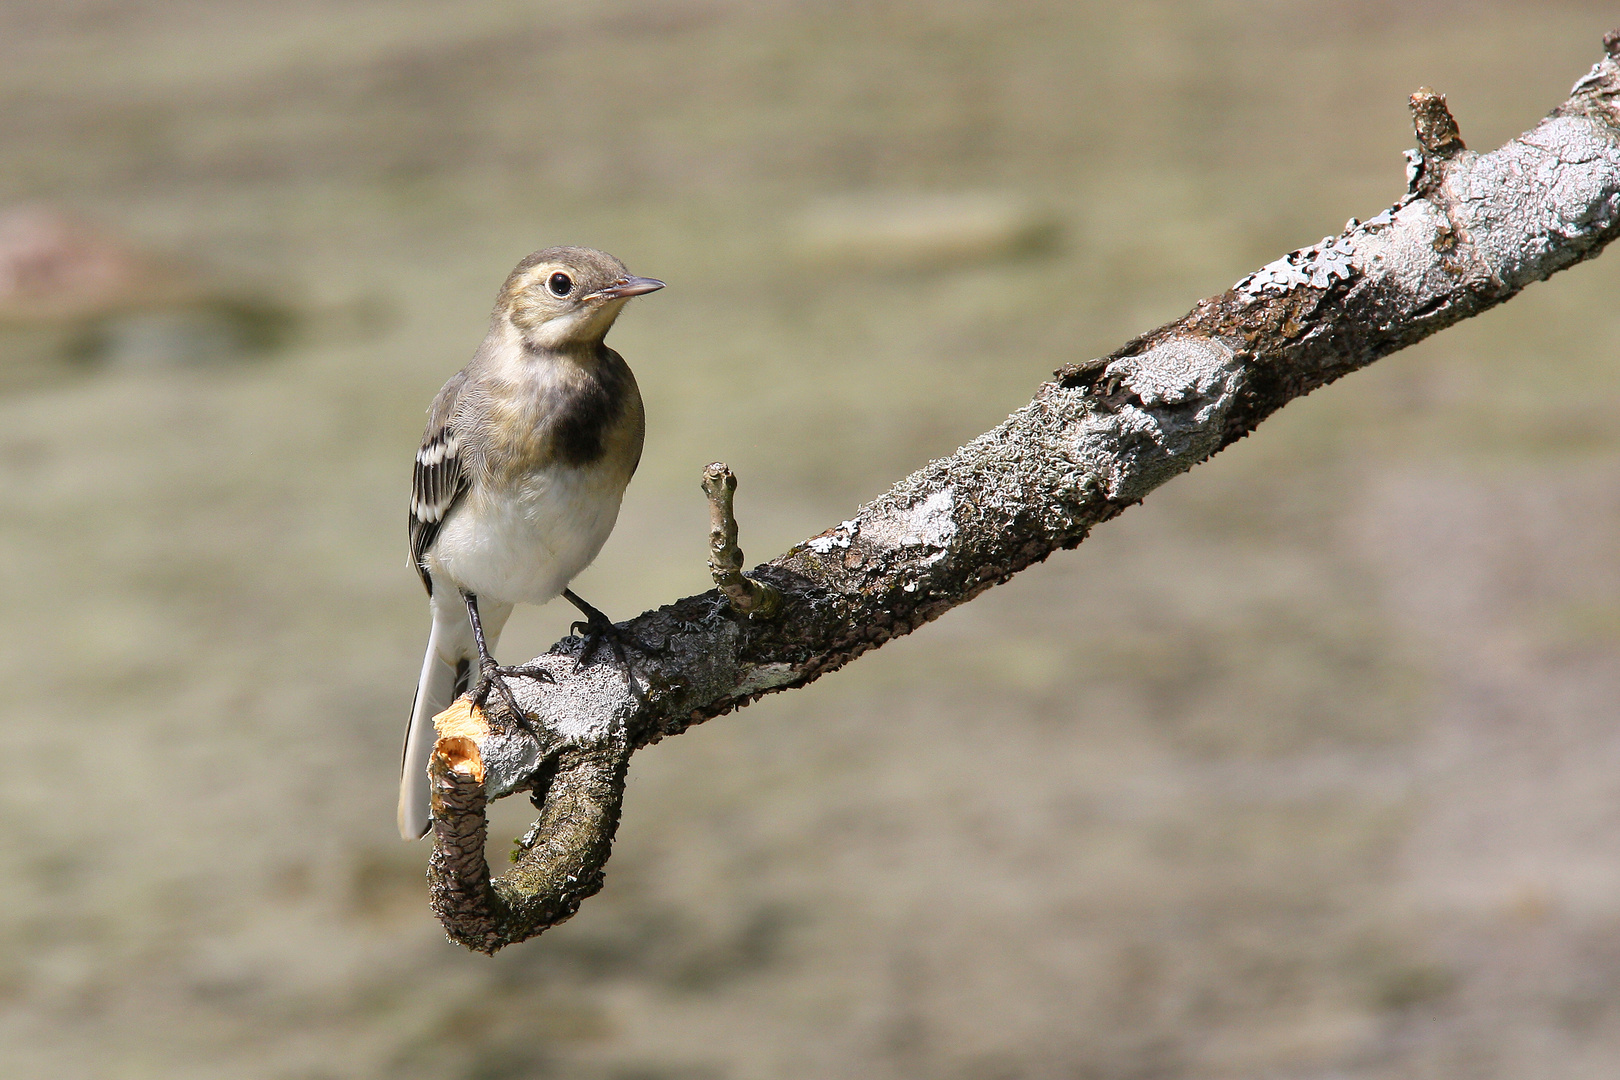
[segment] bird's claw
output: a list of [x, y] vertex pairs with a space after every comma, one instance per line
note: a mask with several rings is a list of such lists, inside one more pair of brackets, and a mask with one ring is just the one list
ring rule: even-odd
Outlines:
[[532, 737], [538, 738], [539, 734], [530, 717], [519, 705], [515, 695], [506, 680], [519, 677], [531, 678], [539, 682], [556, 683], [555, 676], [547, 669], [534, 665], [501, 667], [491, 663], [480, 666], [480, 683], [473, 693], [472, 703], [482, 710], [492, 690], [498, 693], [507, 714], [516, 726]]
[[585, 639], [585, 646], [578, 657], [575, 670], [579, 671], [588, 665], [604, 641], [608, 644], [617, 660], [628, 669], [630, 667], [625, 647], [629, 646], [647, 655], [656, 655], [658, 651], [639, 639], [620, 630], [613, 624], [605, 620], [599, 621], [575, 621], [570, 628], [570, 632]]
[[605, 640], [624, 672], [628, 687], [638, 702], [646, 704], [646, 696], [639, 684], [625, 648], [626, 644], [647, 655], [655, 656], [659, 653], [644, 642], [618, 629], [614, 624], [603, 618], [602, 620], [576, 621], [570, 627], [571, 633], [585, 638], [585, 644], [577, 658], [574, 669], [576, 673], [585, 669]]
[[495, 669], [502, 677], [519, 677], [530, 678], [542, 683], [555, 684], [557, 680], [549, 669], [538, 665], [520, 665]]

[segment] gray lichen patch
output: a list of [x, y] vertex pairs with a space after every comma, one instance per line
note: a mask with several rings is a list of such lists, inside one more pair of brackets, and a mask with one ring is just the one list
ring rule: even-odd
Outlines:
[[957, 530], [953, 518], [954, 494], [951, 488], [947, 487], [932, 494], [912, 509], [905, 519], [906, 530], [899, 542], [905, 546], [915, 546], [941, 551], [948, 547]]
[[921, 564], [927, 565], [942, 558], [957, 534], [957, 526], [953, 516], [956, 504], [954, 488], [945, 486], [908, 505], [897, 507], [890, 513], [867, 520], [863, 530], [863, 538], [885, 550], [910, 558], [921, 556]]
[[1519, 287], [1547, 276], [1549, 260], [1561, 266], [1577, 260], [1596, 238], [1612, 233], [1620, 222], [1620, 140], [1582, 117], [1554, 117], [1493, 154], [1478, 158], [1447, 176], [1447, 189], [1457, 201], [1455, 212], [1463, 220], [1495, 274], [1510, 287]]
[[1270, 303], [1303, 288], [1321, 292], [1367, 284], [1367, 301], [1387, 327], [1417, 314], [1417, 324], [1447, 325], [1469, 309], [1468, 290], [1505, 296], [1582, 258], [1620, 226], [1620, 142], [1613, 131], [1583, 115], [1556, 116], [1489, 155], [1460, 151], [1426, 172], [1418, 152], [1412, 151], [1415, 173], [1407, 198], [1363, 223], [1351, 222], [1342, 235], [1288, 254], [1239, 281], [1233, 292], [1252, 304]]
[[1324, 290], [1338, 283], [1349, 281], [1354, 274], [1354, 258], [1353, 234], [1336, 237], [1326, 237], [1316, 245], [1294, 251], [1248, 275], [1234, 287], [1239, 293], [1251, 298], [1280, 295], [1301, 286]]
[[1224, 417], [1243, 372], [1235, 350], [1220, 339], [1191, 336], [1168, 338], [1140, 354], [1113, 362], [1104, 376], [1130, 395], [1109, 414], [1097, 416], [1076, 431], [1075, 458], [1102, 481], [1102, 492], [1110, 501], [1133, 501], [1172, 476], [1213, 453], [1219, 447]]
[[1356, 262], [1363, 277], [1378, 295], [1398, 297], [1404, 308], [1421, 309], [1433, 298], [1456, 290], [1460, 273], [1459, 263], [1448, 257], [1448, 249], [1453, 246], [1452, 226], [1445, 212], [1429, 201], [1419, 199], [1400, 205], [1361, 225], [1355, 244]]
[[821, 555], [829, 554], [836, 549], [848, 549], [852, 539], [859, 533], [861, 520], [857, 517], [843, 522], [834, 529], [810, 539], [804, 544], [812, 551]]
[[494, 733], [479, 744], [479, 753], [484, 765], [486, 795], [490, 798], [499, 798], [526, 785], [539, 767], [543, 754], [542, 747], [531, 738], [520, 734]]
[[1144, 408], [1152, 409], [1157, 407], [1207, 401], [1225, 389], [1233, 373], [1234, 352], [1219, 341], [1194, 338], [1175, 338], [1156, 346], [1142, 354], [1117, 361], [1110, 365], [1105, 374], [1134, 393]]

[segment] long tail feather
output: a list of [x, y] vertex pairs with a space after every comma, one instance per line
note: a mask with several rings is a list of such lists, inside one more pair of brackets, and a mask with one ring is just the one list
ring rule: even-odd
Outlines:
[[[415, 840], [426, 834], [431, 825], [430, 794], [427, 766], [437, 738], [432, 719], [450, 705], [477, 678], [477, 654], [471, 629], [460, 596], [442, 582], [435, 582], [432, 628], [404, 742], [397, 819], [400, 834], [404, 840]], [[482, 604], [480, 613], [488, 647], [493, 651], [511, 608], [507, 605]]]

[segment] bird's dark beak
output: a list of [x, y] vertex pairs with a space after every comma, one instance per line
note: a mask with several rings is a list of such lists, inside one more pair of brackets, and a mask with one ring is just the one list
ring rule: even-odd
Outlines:
[[586, 299], [603, 300], [623, 299], [652, 292], [665, 287], [665, 282], [650, 278], [630, 276], [618, 280], [612, 284], [589, 295]]

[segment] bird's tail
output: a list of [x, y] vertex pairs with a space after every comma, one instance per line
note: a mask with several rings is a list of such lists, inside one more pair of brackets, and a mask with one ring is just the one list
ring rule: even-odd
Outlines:
[[[455, 589], [436, 581], [432, 603], [433, 623], [404, 743], [397, 820], [402, 839], [415, 840], [426, 834], [431, 825], [430, 792], [427, 767], [437, 737], [432, 719], [466, 691], [477, 676], [477, 653], [471, 626], [461, 599]], [[480, 614], [487, 645], [492, 652], [512, 608], [508, 605], [480, 603]]]

